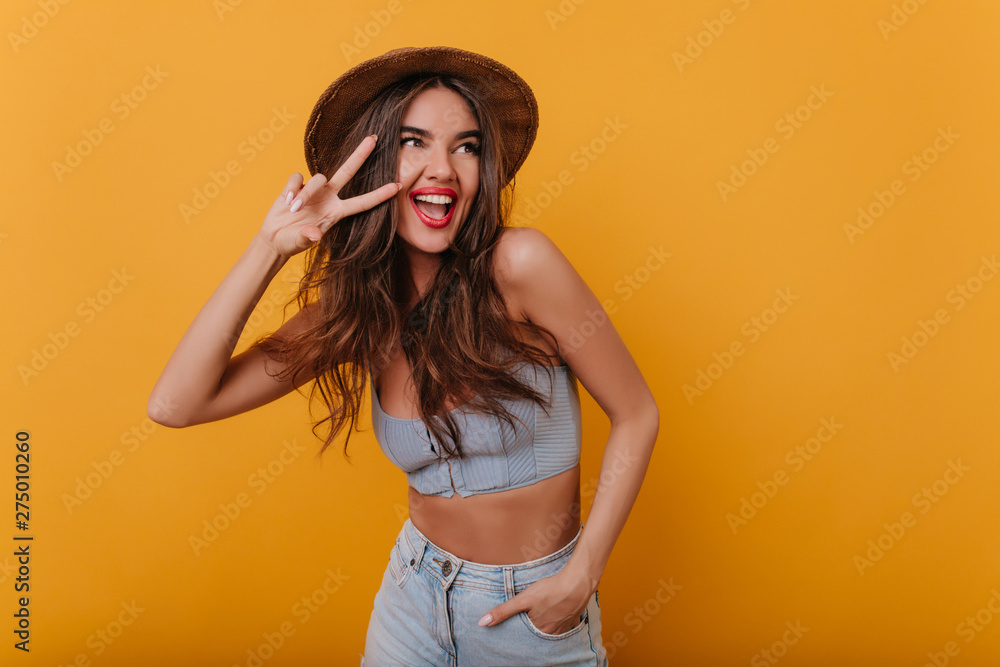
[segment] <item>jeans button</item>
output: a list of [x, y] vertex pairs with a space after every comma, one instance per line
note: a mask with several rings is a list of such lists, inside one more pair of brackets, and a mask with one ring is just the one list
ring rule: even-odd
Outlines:
[[452, 565], [450, 561], [443, 562], [442, 569], [443, 576], [447, 576], [451, 573]]
[[413, 566], [415, 563], [415, 559], [413, 558], [411, 558], [409, 562], [410, 566]]

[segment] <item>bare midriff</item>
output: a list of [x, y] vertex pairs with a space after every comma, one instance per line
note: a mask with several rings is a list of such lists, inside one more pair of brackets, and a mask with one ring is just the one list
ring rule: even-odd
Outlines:
[[[580, 464], [573, 468], [526, 486], [494, 492], [481, 493], [464, 497], [457, 493], [449, 497], [424, 495], [412, 487], [408, 487], [409, 515], [414, 526], [436, 545], [462, 559], [485, 564], [513, 564], [533, 560], [557, 551], [573, 539], [580, 527]], [[377, 389], [382, 408], [387, 414], [410, 418], [416, 417], [408, 364], [402, 352], [398, 350], [376, 379]], [[539, 338], [531, 342], [549, 354], [550, 364], [564, 363], [546, 340]]]
[[457, 493], [448, 498], [421, 494], [412, 487], [408, 488], [410, 518], [414, 526], [438, 546], [462, 559], [485, 564], [514, 564], [536, 559], [556, 551], [573, 539], [580, 527], [580, 465], [527, 486], [490, 493], [481, 493], [463, 498]]

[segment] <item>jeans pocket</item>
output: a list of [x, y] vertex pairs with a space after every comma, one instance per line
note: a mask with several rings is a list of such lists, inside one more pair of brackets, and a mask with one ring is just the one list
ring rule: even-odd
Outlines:
[[581, 632], [589, 622], [587, 609], [585, 609], [580, 616], [579, 623], [571, 629], [559, 634], [552, 634], [544, 632], [537, 628], [531, 620], [526, 611], [519, 612], [518, 614], [529, 630], [534, 634], [544, 639], [557, 641], [569, 638]]

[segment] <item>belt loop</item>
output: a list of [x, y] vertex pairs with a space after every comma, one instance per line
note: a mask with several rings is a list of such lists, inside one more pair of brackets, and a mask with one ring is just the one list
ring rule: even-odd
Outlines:
[[[415, 528], [409, 518], [407, 518], [407, 530], [404, 530], [404, 536], [410, 549], [412, 563], [408, 562], [404, 564], [412, 567], [415, 572], [419, 572], [420, 567], [426, 548], [427, 540], [414, 534]], [[413, 534], [413, 539], [410, 538]]]
[[514, 589], [514, 581], [512, 567], [510, 566], [503, 566], [504, 581], [506, 598], [508, 600], [515, 596]]

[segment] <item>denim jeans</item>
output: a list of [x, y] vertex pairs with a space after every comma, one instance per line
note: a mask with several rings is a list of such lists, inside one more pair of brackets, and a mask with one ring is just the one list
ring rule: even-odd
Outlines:
[[407, 518], [389, 554], [389, 561], [376, 597], [367, 632], [365, 652], [361, 659], [362, 667], [418, 667], [552, 666], [557, 665], [606, 667], [608, 663], [601, 637], [601, 620], [597, 591], [593, 594], [577, 625], [564, 633], [551, 634], [540, 631], [523, 611], [491, 627], [478, 627], [478, 621], [487, 611], [509, 599], [539, 579], [555, 574], [565, 566], [577, 544], [582, 527], [572, 541], [552, 554], [522, 563], [503, 565], [483, 564], [461, 559], [437, 546], [419, 531]]

